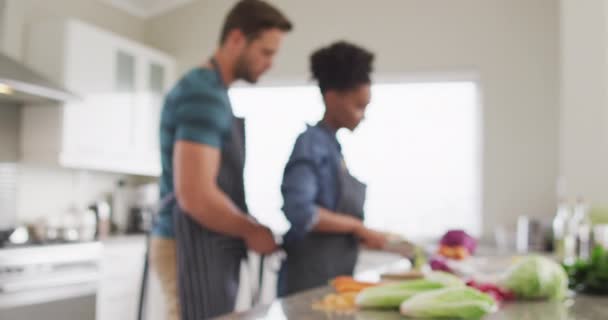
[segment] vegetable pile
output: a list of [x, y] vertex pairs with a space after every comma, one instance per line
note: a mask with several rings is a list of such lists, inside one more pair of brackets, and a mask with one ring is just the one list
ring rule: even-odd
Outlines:
[[338, 276], [329, 283], [333, 288], [335, 292], [327, 295], [320, 301], [313, 303], [312, 307], [314, 310], [334, 312], [342, 314], [348, 314], [354, 312], [357, 308], [355, 300], [359, 292], [365, 289], [378, 285], [378, 283], [363, 282], [355, 280], [352, 276]]
[[362, 308], [391, 309], [399, 309], [404, 316], [422, 318], [434, 318], [441, 317], [475, 319], [480, 318], [496, 309], [496, 303], [492, 297], [476, 289], [468, 288], [462, 280], [455, 276], [441, 272], [432, 272], [423, 279], [412, 280], [376, 286], [361, 291], [356, 298], [356, 305]]
[[336, 291], [313, 305], [316, 310], [334, 311], [339, 313], [354, 312], [359, 309], [399, 310], [403, 316], [418, 318], [445, 318], [478, 319], [496, 310], [501, 302], [514, 300], [547, 299], [557, 300], [564, 298], [568, 290], [569, 276], [578, 282], [573, 282], [573, 286], [580, 286], [598, 292], [605, 292], [608, 281], [608, 253], [597, 248], [589, 261], [580, 261], [568, 269], [568, 275], [561, 265], [546, 257], [532, 255], [521, 258], [498, 277], [481, 277], [492, 283], [470, 280], [465, 283], [461, 278], [446, 272], [436, 271], [425, 274], [424, 278], [384, 283], [359, 282], [350, 277], [339, 277], [330, 282]]
[[579, 292], [601, 295], [605, 295], [608, 294], [608, 252], [598, 245], [592, 252], [590, 259], [586, 260], [578, 260], [572, 265], [564, 266], [568, 275], [570, 283], [570, 288]]

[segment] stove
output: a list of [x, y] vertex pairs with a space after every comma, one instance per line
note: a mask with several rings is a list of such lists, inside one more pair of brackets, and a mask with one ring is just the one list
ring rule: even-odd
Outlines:
[[39, 317], [47, 319], [95, 319], [95, 305], [97, 286], [100, 276], [100, 265], [102, 246], [98, 241], [88, 243], [70, 243], [42, 244], [28, 243], [21, 245], [12, 245], [0, 249], [0, 314], [7, 315], [9, 319], [33, 319]]

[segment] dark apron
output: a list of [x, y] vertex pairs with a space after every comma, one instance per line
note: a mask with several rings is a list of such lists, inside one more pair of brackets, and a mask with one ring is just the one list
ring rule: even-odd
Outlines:
[[[309, 289], [327, 285], [329, 280], [340, 275], [353, 275], [359, 252], [359, 241], [351, 234], [335, 234], [310, 232], [303, 239], [284, 244], [284, 249], [287, 254], [279, 275], [279, 295], [284, 296]], [[342, 161], [339, 179], [340, 193], [336, 212], [353, 216], [360, 220], [364, 219], [364, 206], [366, 194], [366, 185], [360, 182], [349, 173]]]
[[[192, 218], [176, 204], [173, 211], [177, 249], [179, 294], [182, 316], [182, 320], [205, 319], [234, 311], [238, 291], [241, 261], [247, 257], [247, 249], [243, 240], [217, 233], [207, 229]], [[218, 178], [218, 185], [243, 212], [247, 212], [244, 194], [243, 179], [244, 157], [244, 122], [240, 119], [235, 119], [231, 139], [225, 143], [222, 152], [221, 168]]]
[[[239, 286], [239, 278], [241, 261], [247, 257], [247, 249], [243, 239], [228, 236], [209, 230], [197, 222], [176, 204], [173, 213], [175, 228], [177, 250], [179, 295], [182, 315], [182, 320], [198, 320], [210, 318], [223, 314], [233, 312]], [[245, 158], [245, 142], [244, 119], [234, 118], [230, 138], [224, 140], [221, 152], [221, 163], [217, 182], [219, 187], [234, 203], [243, 212], [248, 213], [246, 204], [243, 177]]]

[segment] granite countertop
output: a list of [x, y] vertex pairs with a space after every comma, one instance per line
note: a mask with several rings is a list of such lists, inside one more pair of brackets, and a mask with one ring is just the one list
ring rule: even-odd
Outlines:
[[[494, 320], [593, 320], [608, 319], [608, 296], [574, 295], [565, 301], [540, 301], [514, 302], [505, 304], [495, 313], [489, 315], [483, 319]], [[360, 310], [350, 314], [339, 314], [313, 310], [312, 303], [322, 300], [325, 295], [334, 292], [329, 286], [304, 292], [275, 301], [269, 305], [262, 305], [245, 312], [226, 315], [218, 319], [271, 319], [275, 320], [290, 319], [338, 319], [377, 320], [405, 319], [396, 311], [382, 311]], [[383, 266], [357, 274], [358, 280], [375, 281], [379, 280], [381, 273], [391, 270], [397, 270], [408, 267], [409, 262], [403, 259], [390, 262], [386, 260]], [[505, 264], [505, 259], [510, 259], [510, 256], [496, 255], [486, 255], [480, 259], [485, 260], [488, 266]]]
[[[608, 298], [580, 295], [565, 301], [555, 302], [544, 301], [528, 302], [516, 302], [504, 305], [499, 311], [484, 318], [490, 320], [577, 320], [595, 320], [608, 319]], [[360, 311], [350, 314], [327, 313], [322, 311], [316, 311], [311, 308], [313, 302], [321, 300], [323, 296], [333, 291], [328, 287], [308, 291], [282, 299], [276, 301], [270, 305], [256, 307], [246, 312], [227, 315], [219, 318], [224, 320], [235, 319], [271, 319], [275, 320], [290, 319], [333, 319], [380, 320], [405, 319], [396, 311]]]

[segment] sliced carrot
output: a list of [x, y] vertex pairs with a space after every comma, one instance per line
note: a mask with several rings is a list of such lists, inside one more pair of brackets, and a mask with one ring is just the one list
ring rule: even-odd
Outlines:
[[357, 281], [353, 278], [349, 276], [341, 276], [337, 277], [331, 281], [331, 284], [334, 288], [336, 292], [340, 293], [355, 292], [359, 292], [369, 287], [377, 285], [376, 283], [366, 282]]

